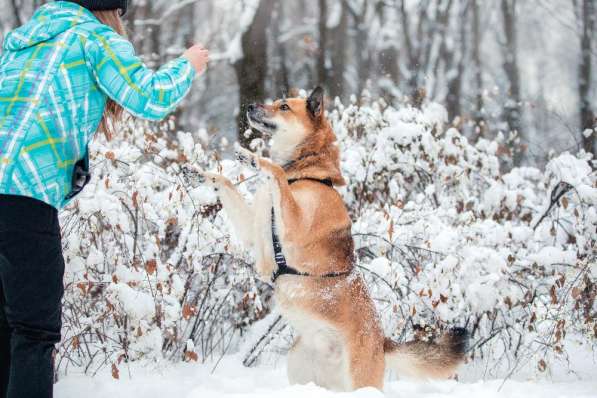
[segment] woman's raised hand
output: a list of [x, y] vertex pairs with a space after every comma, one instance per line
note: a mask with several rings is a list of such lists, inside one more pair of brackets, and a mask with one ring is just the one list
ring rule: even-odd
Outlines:
[[191, 47], [184, 52], [183, 57], [187, 59], [192, 65], [196, 71], [198, 75], [202, 74], [206, 70], [209, 59], [209, 51], [201, 45], [197, 44]]

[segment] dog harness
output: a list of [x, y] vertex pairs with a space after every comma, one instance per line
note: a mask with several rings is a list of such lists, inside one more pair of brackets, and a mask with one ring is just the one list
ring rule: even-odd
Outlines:
[[[282, 251], [282, 246], [276, 230], [275, 214], [273, 206], [271, 211], [272, 227], [272, 239], [275, 261], [278, 267], [275, 273], [273, 274], [272, 283], [276, 281], [280, 276], [285, 275], [312, 276], [311, 274], [303, 273], [288, 265], [285, 257]], [[299, 178], [297, 179], [289, 179], [287, 184], [291, 185], [296, 182], [302, 180], [311, 180], [328, 186], [334, 188], [331, 179]], [[350, 275], [351, 271], [346, 271], [344, 272], [335, 272], [322, 275], [319, 277], [327, 278]]]

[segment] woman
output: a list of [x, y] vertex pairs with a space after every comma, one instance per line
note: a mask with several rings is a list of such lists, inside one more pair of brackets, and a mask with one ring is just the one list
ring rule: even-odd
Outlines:
[[127, 0], [74, 0], [51, 2], [39, 8], [29, 22], [6, 36], [0, 61], [0, 398], [43, 398], [52, 396], [54, 344], [60, 341], [62, 284], [64, 266], [57, 212], [81, 190], [89, 178], [87, 145], [97, 128], [109, 129], [125, 109], [135, 116], [157, 121], [168, 115], [190, 90], [194, 76], [204, 71], [208, 60], [208, 52], [199, 46], [192, 47], [181, 57], [170, 62], [153, 73], [135, 56], [133, 47], [124, 37], [124, 30], [120, 16], [126, 12]]

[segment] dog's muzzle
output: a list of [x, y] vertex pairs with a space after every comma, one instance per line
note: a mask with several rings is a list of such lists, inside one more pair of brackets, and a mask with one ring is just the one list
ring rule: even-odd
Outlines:
[[247, 108], [247, 116], [250, 120], [258, 122], [260, 122], [266, 117], [264, 108], [258, 105], [254, 104], [250, 104]]
[[261, 106], [256, 104], [252, 104], [247, 107], [247, 117], [251, 126], [263, 132], [269, 133], [273, 132], [277, 128], [275, 124], [267, 120], [265, 109]]

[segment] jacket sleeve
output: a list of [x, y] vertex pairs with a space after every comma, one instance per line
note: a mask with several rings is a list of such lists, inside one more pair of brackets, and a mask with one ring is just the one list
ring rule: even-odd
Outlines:
[[140, 58], [135, 55], [134, 49], [131, 43], [110, 29], [106, 29], [99, 32], [92, 32], [84, 42], [84, 49], [87, 63], [94, 75], [99, 88], [109, 97], [135, 116], [150, 120], [160, 120], [166, 117], [187, 94], [190, 90], [196, 72], [189, 61], [183, 58], [178, 58], [169, 62], [156, 71], [152, 71], [144, 65]]

